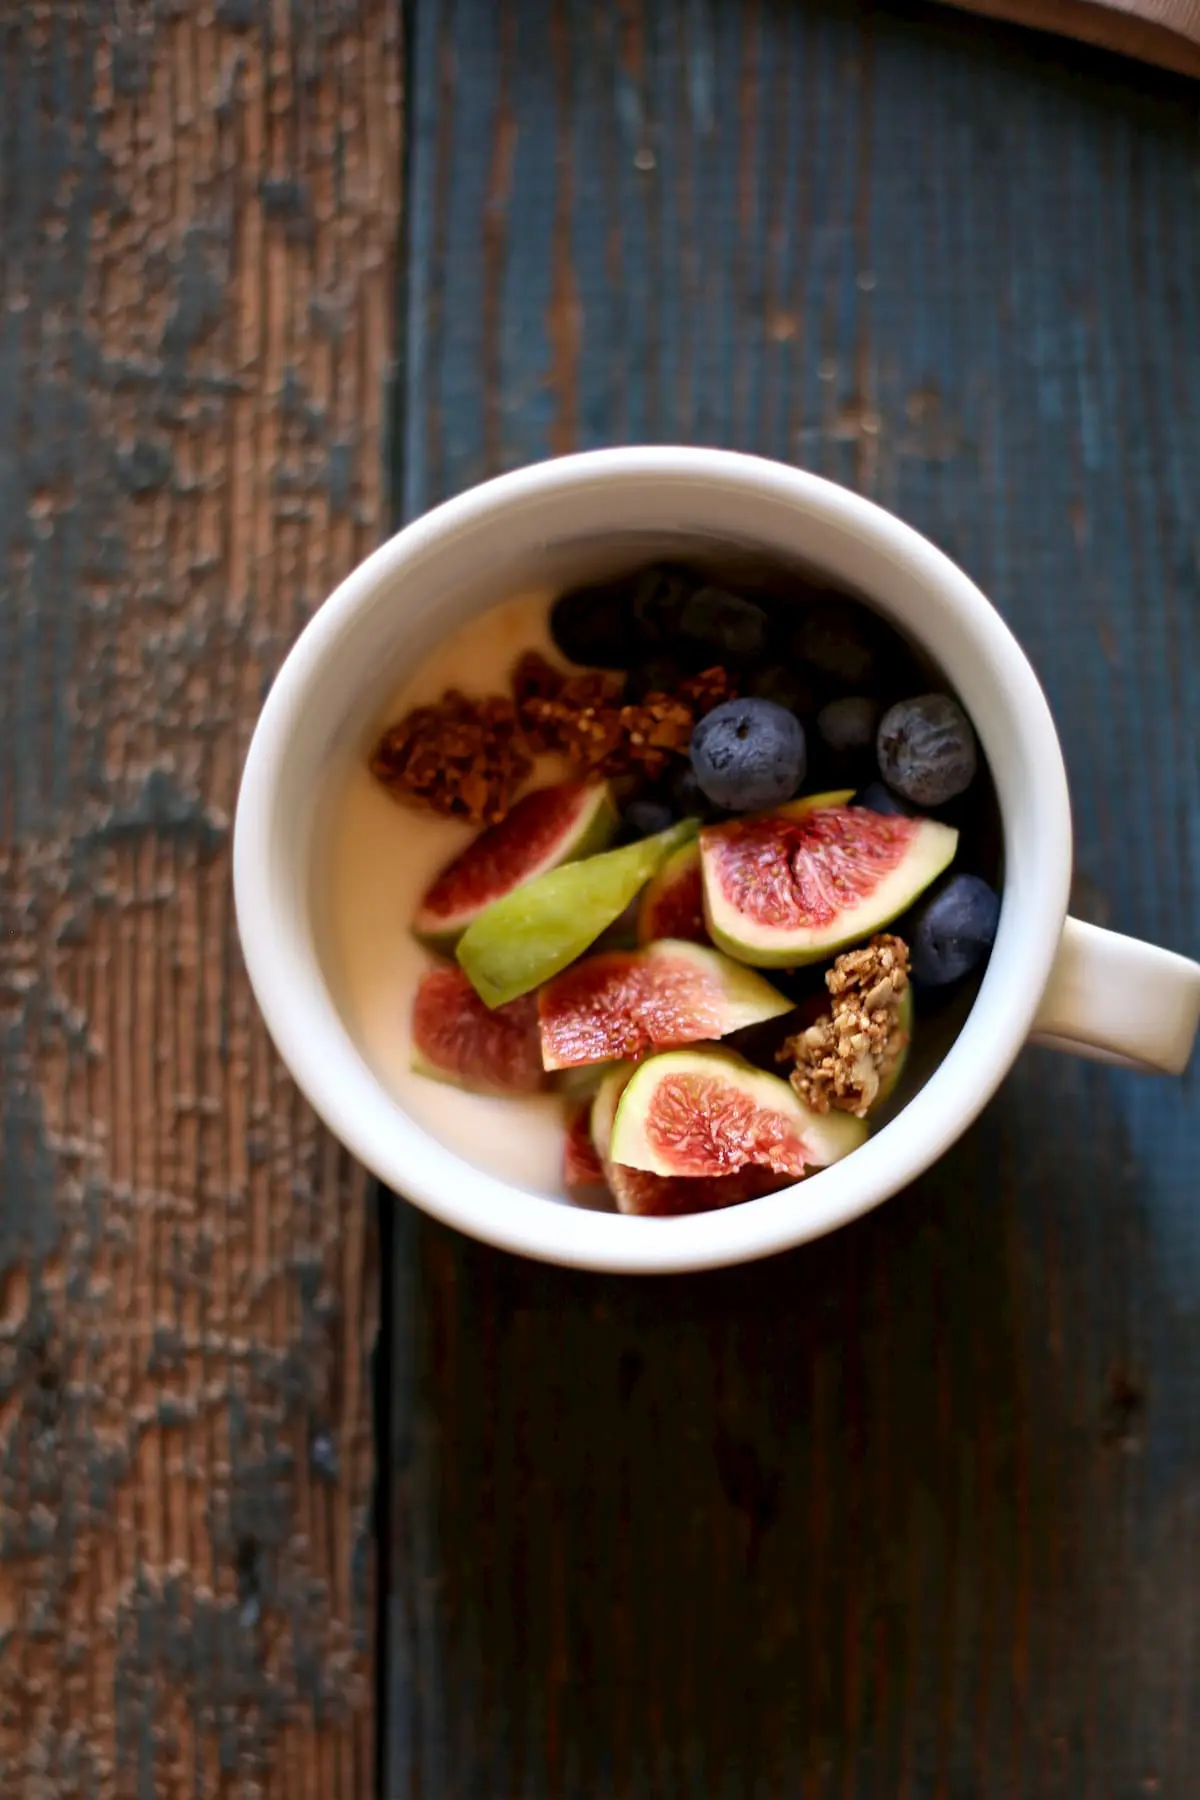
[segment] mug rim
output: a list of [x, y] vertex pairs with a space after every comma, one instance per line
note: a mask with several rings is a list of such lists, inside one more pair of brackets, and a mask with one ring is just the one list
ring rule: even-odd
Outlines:
[[[338, 1139], [384, 1184], [443, 1222], [494, 1246], [557, 1264], [623, 1273], [681, 1273], [755, 1260], [819, 1236], [866, 1212], [917, 1177], [958, 1138], [992, 1097], [1027, 1038], [1062, 934], [1071, 874], [1070, 809], [1060, 743], [1041, 686], [1024, 652], [994, 607], [964, 572], [916, 530], [871, 501], [822, 477], [745, 453], [671, 446], [634, 446], [579, 453], [511, 471], [444, 502], [385, 541], [346, 577], [313, 616], [285, 660], [263, 704], [244, 767], [234, 828], [233, 873], [237, 923], [251, 985], [276, 1049], [311, 1105]], [[997, 945], [973, 1006], [951, 1049], [921, 1090], [853, 1156], [765, 1200], [678, 1219], [649, 1219], [585, 1210], [525, 1191], [466, 1163], [411, 1119], [362, 1058], [327, 987], [309, 920], [279, 845], [276, 803], [290, 755], [337, 644], [347, 641], [385, 588], [468, 532], [497, 527], [502, 519], [585, 486], [610, 490], [657, 481], [753, 494], [832, 522], [907, 566], [930, 598], [953, 613], [970, 638], [974, 670], [1011, 723], [1009, 742], [1017, 765], [1010, 776], [968, 704], [992, 769], [1004, 829], [1006, 876]], [[1020, 892], [1010, 892], [1014, 844], [1020, 843]]]

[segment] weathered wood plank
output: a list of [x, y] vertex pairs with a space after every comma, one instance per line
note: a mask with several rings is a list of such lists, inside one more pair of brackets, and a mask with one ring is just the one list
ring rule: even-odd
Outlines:
[[81, 1], [4, 7], [0, 25], [0, 995], [0, 1791], [7, 1795], [363, 1795], [371, 1789], [373, 1618], [369, 1360], [377, 1315], [372, 1221], [363, 1176], [315, 1125], [268, 1046], [237, 959], [229, 879], [229, 830], [238, 772], [258, 703], [295, 632], [336, 579], [371, 546], [385, 517], [380, 431], [392, 342], [392, 262], [398, 222], [399, 20], [385, 2], [113, 6]]
[[[928, 1180], [856, 1227], [773, 1266], [644, 1287], [557, 1273], [490, 1254], [397, 1212], [390, 1794], [867, 1797], [1190, 1796], [1200, 1759], [1194, 1572], [1200, 1550], [1200, 1243], [1196, 1089], [1030, 1054], [982, 1123]], [[598, 8], [581, 0], [421, 0], [415, 12], [409, 349], [401, 479], [409, 513], [493, 470], [564, 448], [637, 438], [729, 443], [804, 463], [878, 496], [947, 547], [994, 595], [1043, 670], [1063, 730], [1078, 810], [1080, 908], [1195, 954], [1200, 875], [1198, 583], [1192, 500], [1200, 457], [1200, 304], [1194, 87], [1098, 56], [930, 8], [676, 0]]]

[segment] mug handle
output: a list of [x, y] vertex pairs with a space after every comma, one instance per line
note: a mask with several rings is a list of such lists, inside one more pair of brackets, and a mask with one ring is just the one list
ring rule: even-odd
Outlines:
[[1098, 1060], [1140, 1070], [1177, 1075], [1184, 1072], [1200, 1025], [1200, 964], [1162, 948], [1067, 917], [1048, 983], [1033, 1024], [1031, 1041]]

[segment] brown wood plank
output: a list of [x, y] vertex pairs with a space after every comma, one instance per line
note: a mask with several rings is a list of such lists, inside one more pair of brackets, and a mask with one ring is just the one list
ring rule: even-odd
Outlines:
[[391, 330], [400, 133], [398, 16], [386, 0], [130, 5], [74, 0], [0, 12], [0, 1196], [0, 1793], [17, 1796], [365, 1795], [373, 1782], [370, 1358], [376, 1327], [376, 1252], [364, 1178], [302, 1105], [268, 1044], [237, 958], [229, 876], [230, 825], [240, 765], [260, 698], [300, 624], [379, 534], [386, 510], [380, 448]]

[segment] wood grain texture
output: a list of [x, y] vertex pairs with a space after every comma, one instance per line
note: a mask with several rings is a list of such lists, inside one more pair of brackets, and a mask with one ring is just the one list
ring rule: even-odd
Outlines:
[[[1194, 1594], [1200, 1544], [1200, 1177], [1196, 1074], [1176, 1085], [1030, 1052], [983, 1120], [927, 1180], [858, 1225], [769, 1267], [643, 1286], [540, 1269], [467, 1245], [402, 1208], [396, 1214], [389, 1794], [398, 1800], [504, 1795], [811, 1800], [1190, 1800], [1200, 1782], [1200, 1679]], [[757, 449], [845, 480], [909, 517], [981, 580], [1034, 655], [1062, 726], [1077, 806], [1079, 911], [1196, 954], [1200, 893], [1200, 611], [1194, 507], [1200, 452], [1200, 290], [1195, 89], [1133, 65], [933, 8], [795, 4], [790, 0], [420, 1], [415, 12], [403, 503], [409, 514], [491, 472], [574, 445], [677, 439]]]
[[378, 535], [385, 507], [379, 442], [389, 361], [399, 145], [397, 18], [383, 2], [115, 6], [72, 0], [0, 9], [0, 1062], [0, 1791], [6, 1796], [359, 1796], [371, 1790], [373, 1609], [369, 1361], [376, 1321], [372, 1217], [362, 1176], [300, 1103], [260, 1026], [236, 952], [229, 874], [230, 824], [238, 773], [259, 701], [300, 624]]

